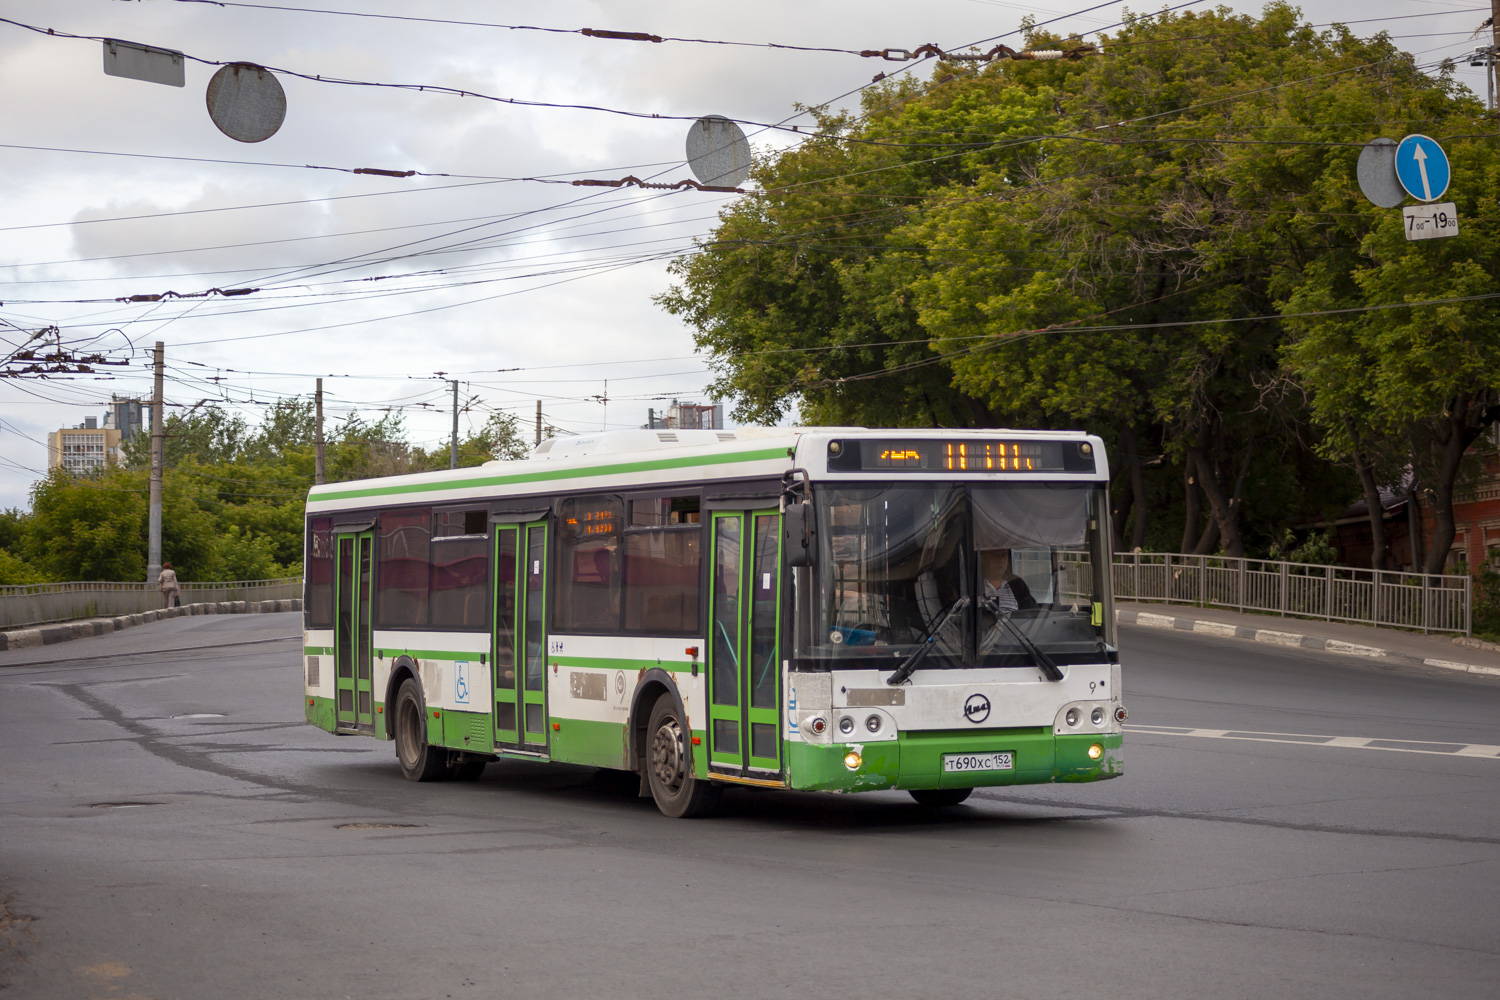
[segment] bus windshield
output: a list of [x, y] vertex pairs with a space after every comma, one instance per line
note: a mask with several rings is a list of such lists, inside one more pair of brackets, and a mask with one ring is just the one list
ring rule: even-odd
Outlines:
[[818, 552], [812, 627], [801, 631], [799, 659], [808, 666], [893, 669], [903, 659], [927, 645], [920, 669], [1039, 666], [1035, 652], [1058, 664], [1114, 660], [1105, 495], [1098, 484], [1048, 483], [902, 484], [886, 487], [821, 488], [816, 492]]

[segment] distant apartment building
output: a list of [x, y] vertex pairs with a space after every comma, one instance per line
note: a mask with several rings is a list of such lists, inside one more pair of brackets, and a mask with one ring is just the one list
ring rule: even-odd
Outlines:
[[121, 445], [143, 429], [146, 404], [136, 399], [113, 397], [101, 424], [97, 417], [88, 417], [79, 425], [48, 433], [48, 469], [61, 468], [73, 475], [86, 473], [119, 461]]
[[670, 408], [660, 413], [654, 409], [648, 409], [648, 423], [644, 429], [723, 429], [723, 408], [721, 404], [700, 404], [682, 403], [674, 399]]

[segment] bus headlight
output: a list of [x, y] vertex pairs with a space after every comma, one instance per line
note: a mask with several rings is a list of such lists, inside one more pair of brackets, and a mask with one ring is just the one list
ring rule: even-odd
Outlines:
[[1099, 726], [1103, 725], [1106, 717], [1105, 710], [1101, 707], [1095, 707], [1091, 714], [1091, 721], [1095, 726]]
[[855, 727], [855, 723], [853, 718], [848, 716], [843, 716], [839, 721], [838, 725], [840, 732], [846, 735], [852, 733]]
[[844, 758], [844, 765], [851, 771], [858, 770], [862, 764], [862, 755], [857, 751], [849, 751]]
[[1080, 713], [1077, 707], [1070, 707], [1065, 714], [1065, 722], [1070, 727], [1076, 727], [1080, 719]]
[[1089, 746], [1087, 753], [1091, 760], [1098, 760], [1103, 754], [1103, 748], [1101, 744], [1096, 743]]

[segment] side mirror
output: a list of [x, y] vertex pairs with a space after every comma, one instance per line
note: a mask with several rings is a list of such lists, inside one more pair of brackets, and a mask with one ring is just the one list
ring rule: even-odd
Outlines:
[[804, 503], [789, 504], [784, 513], [784, 522], [786, 541], [787, 565], [794, 567], [813, 566], [814, 558], [812, 508], [810, 504]]

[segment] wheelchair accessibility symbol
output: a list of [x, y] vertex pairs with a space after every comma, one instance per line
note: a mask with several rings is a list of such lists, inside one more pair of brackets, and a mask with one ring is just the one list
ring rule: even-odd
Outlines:
[[456, 704], [465, 705], [470, 704], [470, 692], [468, 676], [470, 664], [468, 661], [455, 661], [454, 666], [454, 682], [455, 686], [454, 699]]

